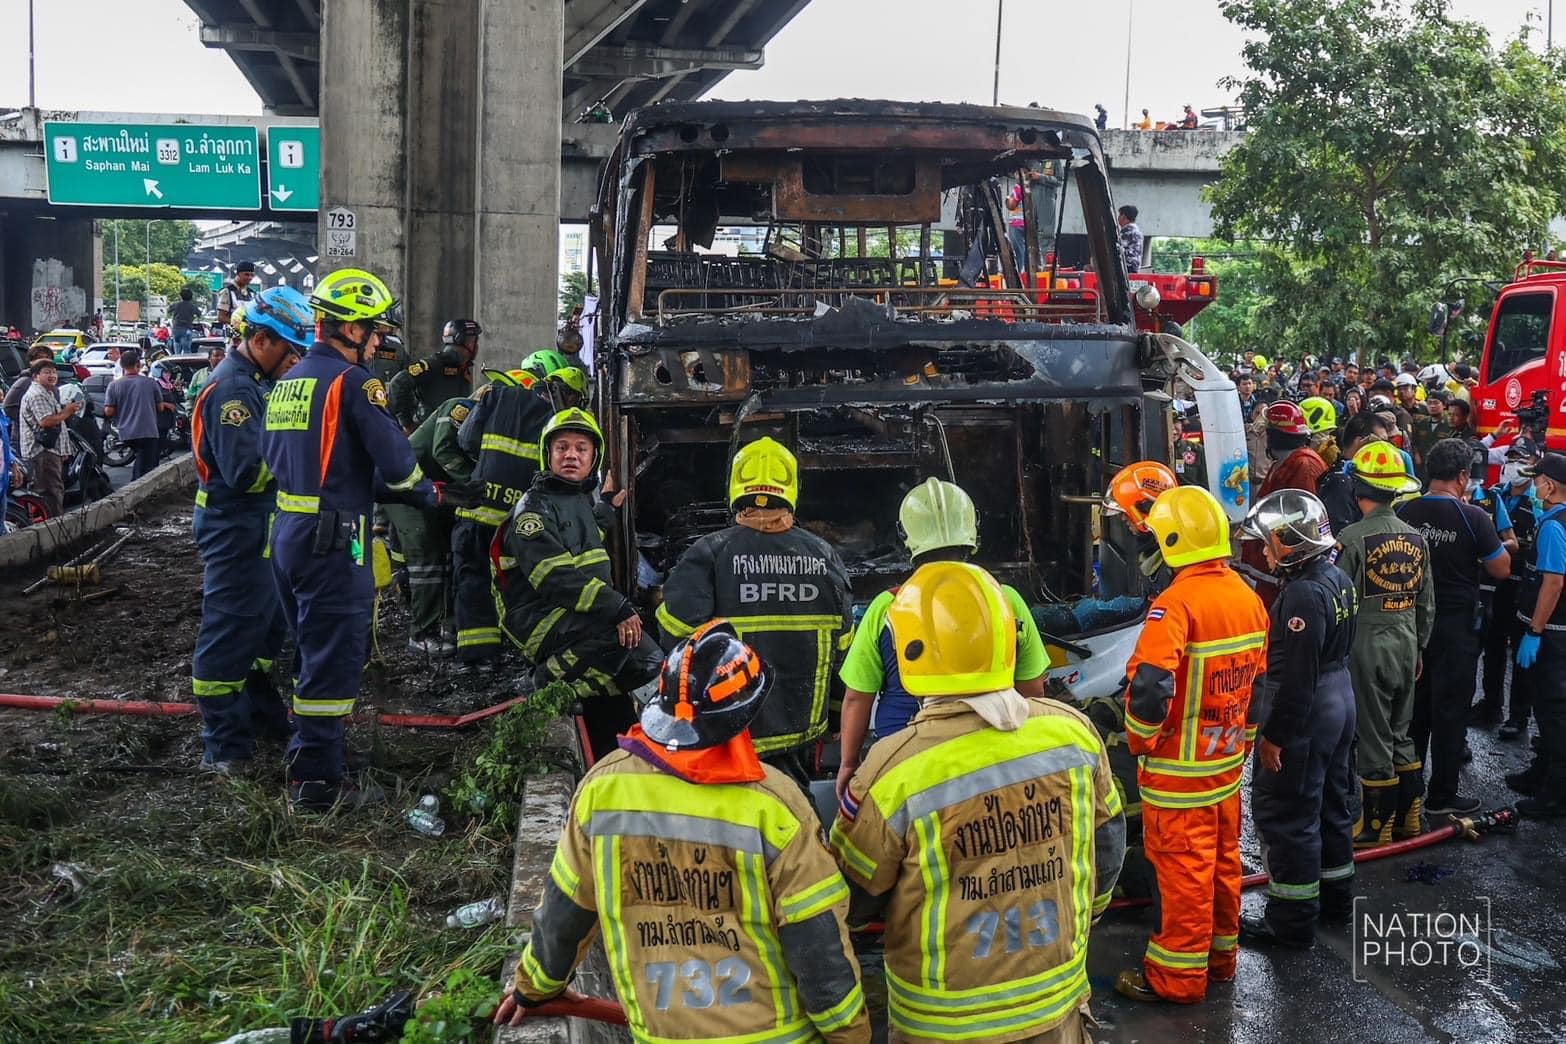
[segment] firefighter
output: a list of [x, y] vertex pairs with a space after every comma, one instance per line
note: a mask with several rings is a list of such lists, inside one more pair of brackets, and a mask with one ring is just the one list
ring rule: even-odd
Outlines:
[[1539, 725], [1539, 752], [1527, 770], [1505, 777], [1510, 788], [1528, 796], [1516, 803], [1518, 812], [1529, 817], [1555, 817], [1566, 815], [1566, 601], [1561, 598], [1566, 567], [1566, 456], [1547, 452], [1529, 471], [1535, 482], [1536, 495], [1544, 509], [1538, 520], [1534, 548], [1516, 610], [1527, 629], [1519, 644], [1516, 663], [1528, 673], [1534, 713]]
[[1335, 437], [1339, 425], [1338, 407], [1333, 400], [1320, 396], [1312, 396], [1301, 401], [1299, 405], [1310, 434], [1309, 446], [1322, 460], [1327, 470], [1331, 470], [1342, 457]]
[[539, 469], [539, 439], [545, 425], [556, 412], [542, 386], [524, 369], [506, 371], [484, 370], [489, 380], [482, 400], [460, 428], [459, 447], [476, 461], [472, 476], [478, 503], [458, 511], [451, 535], [450, 549], [455, 581], [458, 673], [466, 675], [501, 665], [502, 640], [491, 585], [490, 549], [497, 531], [531, 485]]
[[709, 619], [724, 618], [779, 671], [776, 695], [761, 712], [752, 731], [760, 756], [810, 788], [803, 751], [827, 730], [829, 693], [834, 671], [852, 636], [852, 597], [846, 569], [836, 551], [822, 539], [794, 524], [799, 488], [797, 464], [792, 452], [768, 436], [741, 447], [731, 465], [728, 497], [736, 524], [701, 538], [683, 554], [668, 575], [657, 617], [669, 646]]
[[267, 534], [275, 506], [275, 482], [262, 457], [262, 429], [268, 389], [289, 369], [312, 339], [313, 318], [307, 299], [288, 286], [265, 289], [247, 305], [249, 320], [246, 342], [214, 369], [192, 409], [192, 448], [198, 480], [192, 528], [204, 567], [202, 613], [192, 664], [192, 689], [203, 718], [203, 769], [225, 775], [249, 774], [257, 733], [283, 739], [288, 733], [287, 712], [268, 676], [283, 639], [283, 623], [268, 559]]
[[933, 562], [921, 566], [899, 590], [886, 614], [902, 685], [923, 704], [908, 729], [875, 745], [843, 794], [830, 837], [851, 891], [850, 923], [879, 916], [884, 922], [886, 988], [891, 1041], [1085, 1042], [1090, 988], [1086, 963], [1089, 929], [1110, 903], [1124, 852], [1124, 817], [1102, 741], [1086, 717], [1058, 701], [1024, 698], [1015, 689], [1018, 619], [998, 582], [971, 563]]
[[[1179, 481], [1168, 466], [1160, 462], [1148, 460], [1127, 465], [1119, 470], [1110, 481], [1102, 506], [1104, 514], [1120, 517], [1135, 536], [1139, 571], [1144, 578], [1151, 579], [1166, 571], [1156, 541], [1147, 525], [1147, 513], [1162, 493], [1177, 486]], [[1155, 584], [1160, 590], [1167, 582]]]
[[[846, 688], [842, 707], [840, 745], [842, 761], [835, 784], [838, 798], [861, 761], [861, 752], [874, 708], [874, 740], [878, 740], [904, 729], [918, 711], [918, 702], [901, 683], [886, 614], [897, 592], [895, 588], [877, 595], [869, 604], [856, 629], [839, 675]], [[909, 492], [903, 499], [899, 514], [900, 529], [915, 567], [934, 561], [966, 561], [978, 548], [977, 516], [973, 501], [960, 486], [931, 477]], [[1008, 585], [1001, 585], [1005, 598], [1019, 625], [1014, 687], [1027, 698], [1043, 696], [1049, 657], [1037, 627], [1021, 595]]]
[[1526, 564], [1532, 551], [1537, 517], [1542, 511], [1533, 494], [1531, 479], [1524, 473], [1537, 462], [1538, 452], [1533, 439], [1520, 434], [1507, 447], [1499, 482], [1476, 496], [1474, 501], [1489, 514], [1510, 556], [1510, 575], [1496, 582], [1491, 596], [1492, 610], [1483, 648], [1483, 696], [1471, 709], [1470, 722], [1479, 725], [1502, 724], [1496, 735], [1503, 740], [1516, 740], [1526, 735], [1532, 706], [1528, 694], [1528, 673], [1520, 669], [1512, 670], [1508, 686], [1508, 667], [1526, 629], [1516, 615], [1517, 599], [1526, 574]]
[[479, 351], [479, 340], [483, 330], [476, 321], [469, 319], [453, 319], [445, 323], [442, 332], [442, 350], [426, 359], [415, 362], [396, 374], [386, 386], [390, 412], [410, 435], [420, 420], [440, 404], [452, 398], [470, 395], [473, 387], [472, 364]]
[[[1257, 500], [1280, 489], [1299, 489], [1317, 495], [1319, 482], [1328, 470], [1325, 460], [1311, 447], [1312, 434], [1301, 407], [1293, 402], [1279, 401], [1266, 408], [1267, 454], [1273, 462], [1256, 495]], [[1253, 584], [1264, 605], [1269, 605], [1278, 593], [1278, 581], [1268, 569], [1260, 543], [1247, 539], [1241, 544], [1243, 572]]]
[[[450, 657], [457, 649], [445, 632], [452, 608], [451, 557], [451, 512], [392, 502], [384, 507], [397, 535], [406, 566], [409, 592], [409, 650], [431, 656]], [[443, 402], [419, 426], [409, 439], [416, 461], [427, 478], [454, 487], [466, 487], [472, 476], [475, 461], [458, 445], [458, 430], [476, 405], [472, 398], [460, 397]], [[493, 606], [488, 590], [488, 557], [483, 558], [485, 590], [480, 592], [484, 602]]]
[[1352, 460], [1354, 492], [1363, 517], [1338, 533], [1337, 565], [1351, 580], [1361, 601], [1349, 666], [1356, 699], [1357, 738], [1356, 763], [1362, 789], [1362, 813], [1353, 838], [1357, 849], [1391, 842], [1396, 825], [1420, 822], [1423, 793], [1423, 765], [1416, 755], [1411, 732], [1415, 682], [1422, 669], [1421, 654], [1434, 625], [1434, 587], [1429, 572], [1429, 553], [1422, 535], [1392, 513], [1394, 499], [1420, 490], [1405, 456], [1391, 443], [1376, 440], [1361, 447]]
[[533, 681], [539, 688], [554, 681], [568, 682], [581, 702], [592, 748], [600, 755], [614, 748], [616, 734], [635, 719], [627, 694], [656, 677], [663, 655], [656, 642], [645, 633], [632, 601], [610, 587], [611, 568], [602, 533], [615, 525], [615, 509], [624, 503], [625, 493], [599, 495], [604, 439], [596, 420], [587, 411], [575, 407], [556, 414], [544, 427], [539, 443], [542, 466], [493, 543], [496, 601], [502, 631], [534, 666]]
[[272, 532], [272, 567], [284, 612], [297, 644], [297, 678], [293, 703], [295, 730], [286, 754], [290, 803], [298, 811], [322, 812], [339, 805], [353, 809], [385, 798], [379, 788], [362, 786], [344, 773], [344, 719], [352, 711], [365, 662], [375, 592], [368, 521], [380, 481], [383, 501], [402, 495], [430, 507], [443, 502], [442, 492], [423, 476], [407, 440], [387, 411], [385, 388], [362, 366], [382, 337], [400, 324], [398, 304], [380, 279], [360, 269], [341, 269], [321, 279], [310, 298], [320, 332], [302, 361], [274, 388], [268, 400], [262, 445], [266, 462], [278, 480], [277, 513]]
[[495, 1024], [520, 1024], [532, 1008], [557, 997], [582, 998], [565, 986], [599, 931], [632, 1034], [637, 1041], [825, 1041], [829, 1044], [868, 1044], [870, 1028], [859, 972], [845, 925], [849, 891], [820, 838], [815, 810], [786, 777], [758, 760], [747, 727], [766, 703], [774, 672], [725, 622], [707, 623], [675, 648], [661, 670], [657, 696], [646, 704], [639, 723], [584, 777], [573, 799], [512, 985], [494, 1016]]
[[1272, 607], [1266, 670], [1254, 698], [1259, 705], [1252, 717], [1260, 723], [1252, 779], [1252, 812], [1270, 881], [1265, 916], [1241, 918], [1241, 943], [1307, 949], [1314, 946], [1317, 917], [1345, 924], [1352, 913], [1354, 863], [1352, 802], [1354, 783], [1352, 752], [1355, 733], [1355, 703], [1348, 668], [1357, 604], [1353, 585], [1328, 556], [1334, 545], [1326, 510], [1320, 499], [1302, 491], [1282, 490], [1257, 503], [1243, 525], [1244, 532], [1262, 542], [1269, 563], [1285, 582]]
[[1146, 519], [1175, 578], [1153, 601], [1127, 669], [1125, 696], [1128, 748], [1142, 757], [1137, 776], [1143, 810], [1143, 845], [1155, 874], [1158, 927], [1147, 944], [1142, 968], [1122, 972], [1115, 985], [1118, 992], [1135, 1000], [1195, 1003], [1204, 999], [1209, 981], [1231, 981], [1235, 975], [1242, 869], [1240, 850], [1240, 776], [1256, 728], [1249, 714], [1253, 681], [1264, 671], [1269, 620], [1259, 598], [1227, 564], [1231, 551], [1229, 523], [1220, 503], [1203, 487], [1181, 486], [1161, 494]]

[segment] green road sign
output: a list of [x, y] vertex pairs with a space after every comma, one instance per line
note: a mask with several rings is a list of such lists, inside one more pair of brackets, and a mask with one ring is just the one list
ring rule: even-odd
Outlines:
[[268, 202], [272, 210], [314, 212], [319, 208], [320, 185], [320, 140], [318, 127], [295, 125], [274, 125], [267, 128], [268, 150]]
[[46, 121], [44, 126], [48, 198], [51, 203], [63, 205], [209, 209], [258, 209], [260, 205], [260, 164], [258, 135], [255, 127], [182, 124], [120, 125]]
[[220, 290], [223, 282], [223, 274], [218, 272], [181, 269], [181, 274], [187, 282], [191, 282], [204, 284], [213, 292]]

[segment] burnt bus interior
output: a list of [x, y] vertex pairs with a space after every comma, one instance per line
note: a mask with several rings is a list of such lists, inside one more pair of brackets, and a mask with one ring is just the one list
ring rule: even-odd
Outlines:
[[[802, 472], [798, 521], [837, 546], [863, 599], [905, 577], [910, 568], [896, 517], [903, 494], [930, 475], [952, 479], [969, 491], [979, 509], [979, 561], [1035, 602], [1073, 602], [1099, 587], [1100, 597], [1141, 593], [1133, 548], [1118, 544], [1124, 527], [1110, 527], [1095, 570], [1096, 511], [1106, 474], [1164, 438], [1143, 432], [1144, 382], [1101, 153], [1090, 123], [1044, 110], [847, 102], [822, 104], [694, 103], [643, 110], [628, 119], [595, 216], [593, 242], [604, 279], [597, 358], [598, 397], [618, 481], [631, 487], [634, 531], [621, 534], [620, 563], [637, 563], [638, 587], [648, 591], [695, 540], [732, 522], [725, 502], [729, 459], [741, 444], [768, 434], [794, 449]], [[1023, 273], [1047, 271], [1041, 239], [1056, 241], [1067, 227], [1101, 277], [1102, 293], [1086, 293], [1052, 273], [1040, 292]], [[1013, 258], [1004, 194], [1019, 170], [1047, 165], [1056, 180], [1024, 204], [1027, 258]], [[748, 228], [750, 250], [734, 256], [712, 250], [718, 229]]]

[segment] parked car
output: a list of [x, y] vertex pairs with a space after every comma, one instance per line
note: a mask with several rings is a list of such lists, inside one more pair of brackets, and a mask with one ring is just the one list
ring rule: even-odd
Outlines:
[[72, 354], [86, 349], [92, 342], [91, 334], [72, 328], [59, 328], [40, 335], [33, 343], [32, 347], [47, 346], [54, 351], [57, 361], [73, 361]]
[[0, 382], [10, 383], [26, 371], [26, 347], [25, 342], [13, 340], [0, 340]]
[[87, 369], [90, 374], [107, 373], [112, 375], [115, 369], [117, 357], [110, 359], [110, 353], [138, 347], [132, 342], [100, 342], [91, 346], [76, 360], [77, 364]]

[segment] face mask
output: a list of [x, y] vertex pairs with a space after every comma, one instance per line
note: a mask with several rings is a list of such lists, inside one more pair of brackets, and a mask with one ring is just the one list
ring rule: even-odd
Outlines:
[[1520, 461], [1509, 461], [1504, 463], [1501, 472], [1501, 478], [1503, 483], [1508, 486], [1516, 485], [1525, 480], [1522, 474], [1524, 466]]

